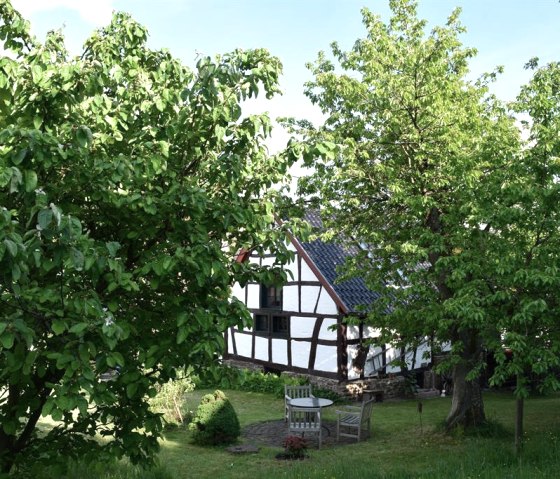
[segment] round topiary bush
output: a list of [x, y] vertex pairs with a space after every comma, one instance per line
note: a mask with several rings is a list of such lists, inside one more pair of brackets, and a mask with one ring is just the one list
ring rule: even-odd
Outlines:
[[221, 390], [217, 390], [212, 394], [205, 395], [197, 409], [195, 416], [189, 427], [193, 434], [193, 443], [200, 445], [213, 445], [228, 444], [234, 442], [239, 436], [241, 431], [239, 421], [236, 412], [225, 394]]

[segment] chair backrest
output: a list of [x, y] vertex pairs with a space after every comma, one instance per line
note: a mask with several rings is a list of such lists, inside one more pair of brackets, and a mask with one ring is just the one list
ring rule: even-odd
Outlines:
[[292, 385], [285, 385], [285, 396], [290, 399], [310, 397], [312, 396], [312, 387], [309, 383], [309, 385], [296, 386]]
[[375, 401], [375, 397], [371, 399], [363, 402], [361, 407], [361, 411], [360, 422], [363, 423], [363, 422], [368, 420], [370, 417], [372, 413], [373, 405]]
[[321, 432], [321, 412], [320, 408], [301, 408], [289, 407], [288, 423], [290, 432]]

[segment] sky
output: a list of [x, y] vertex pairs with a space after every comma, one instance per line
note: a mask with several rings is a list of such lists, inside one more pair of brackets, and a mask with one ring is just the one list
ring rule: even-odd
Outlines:
[[[227, 53], [237, 48], [266, 48], [281, 59], [285, 69], [281, 84], [284, 95], [270, 101], [260, 100], [250, 108], [269, 112], [272, 118], [290, 116], [320, 121], [322, 115], [303, 95], [303, 84], [313, 78], [304, 65], [315, 60], [319, 51], [329, 51], [330, 42], [337, 41], [344, 49], [350, 49], [355, 40], [365, 35], [360, 9], [365, 7], [387, 20], [390, 14], [389, 0], [12, 0], [13, 5], [32, 23], [32, 32], [42, 40], [48, 30], [61, 28], [71, 51], [78, 54], [83, 42], [95, 28], [108, 23], [114, 10], [128, 12], [150, 32], [149, 46], [154, 49], [167, 48], [189, 66], [194, 66], [197, 56]], [[521, 85], [529, 80], [531, 74], [522, 68], [530, 58], [537, 56], [544, 63], [560, 59], [560, 0], [419, 0], [419, 16], [428, 20], [428, 27], [442, 24], [455, 7], [462, 7], [461, 20], [468, 32], [461, 37], [464, 45], [477, 48], [479, 54], [470, 64], [473, 79], [501, 64], [506, 71], [494, 86], [494, 92], [505, 101], [514, 99]], [[269, 145], [272, 152], [281, 149], [288, 137], [277, 128]]]

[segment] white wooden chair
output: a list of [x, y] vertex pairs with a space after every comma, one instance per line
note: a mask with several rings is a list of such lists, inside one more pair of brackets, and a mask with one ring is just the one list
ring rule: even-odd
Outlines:
[[371, 400], [364, 401], [361, 406], [348, 406], [343, 410], [337, 410], [337, 441], [339, 441], [341, 436], [355, 438], [359, 441], [369, 435], [371, 430], [371, 417], [373, 406], [375, 399], [369, 399]]
[[300, 398], [310, 397], [314, 397], [312, 393], [312, 387], [309, 383], [308, 385], [285, 385], [285, 421], [288, 421], [289, 409], [291, 399]]
[[321, 408], [304, 408], [288, 406], [288, 426], [290, 434], [294, 433], [299, 434], [300, 432], [303, 438], [306, 433], [314, 433], [318, 434], [318, 447], [321, 448], [322, 439], [321, 426]]

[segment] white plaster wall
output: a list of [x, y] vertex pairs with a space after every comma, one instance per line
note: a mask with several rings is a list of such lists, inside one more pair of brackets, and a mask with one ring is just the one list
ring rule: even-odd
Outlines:
[[338, 309], [336, 304], [325, 288], [322, 288], [320, 296], [319, 301], [317, 312], [320, 314], [338, 314]]
[[353, 379], [359, 377], [359, 374], [355, 373], [354, 369], [353, 368], [353, 361], [357, 354], [358, 348], [356, 345], [349, 345], [347, 348], [348, 360], [347, 367], [348, 373], [348, 377], [349, 379]]
[[299, 281], [298, 272], [298, 268], [297, 263], [298, 259], [298, 255], [296, 254], [294, 261], [292, 261], [284, 266], [285, 271], [286, 269], [287, 275], [287, 281]]
[[374, 328], [370, 326], [364, 326], [363, 331], [364, 337], [367, 338], [374, 338], [379, 336], [380, 332], [379, 328]]
[[248, 296], [247, 307], [250, 308], [256, 309], [260, 307], [260, 285], [256, 284], [247, 284], [248, 292]]
[[235, 283], [232, 288], [232, 295], [238, 299], [240, 301], [244, 303], [245, 301], [245, 288], [240, 286], [239, 283]]
[[319, 332], [319, 339], [323, 339], [336, 340], [337, 334], [336, 330], [329, 330], [329, 327], [337, 324], [337, 320], [333, 318], [325, 318], [322, 323], [321, 328]]
[[417, 359], [417, 367], [421, 367], [426, 366], [430, 363], [431, 359], [431, 352], [430, 347], [426, 344], [418, 348]]
[[359, 337], [359, 327], [354, 325], [351, 325], [347, 327], [347, 339], [349, 340], [358, 339]]
[[307, 369], [309, 365], [309, 360], [310, 342], [304, 341], [297, 341], [291, 340], [292, 360], [292, 365], [296, 367]]
[[261, 266], [271, 266], [274, 262], [275, 258], [271, 257], [264, 257], [266, 258], [262, 258], [261, 264], [263, 265]]
[[314, 272], [312, 271], [308, 265], [305, 260], [302, 260], [301, 265], [301, 281], [318, 281], [318, 279]]
[[[374, 365], [372, 361], [370, 359], [380, 353], [381, 353], [382, 349], [381, 347], [377, 346], [373, 347], [370, 347], [367, 358], [364, 368], [364, 376], [368, 376], [374, 372]], [[380, 363], [382, 359], [383, 358], [378, 357]], [[376, 365], [378, 361], [376, 359]]]
[[[422, 345], [417, 348], [414, 367], [417, 368], [422, 367], [423, 363], [425, 365], [430, 362], [429, 353], [430, 355], [430, 348], [426, 345]], [[412, 368], [412, 365], [414, 357], [413, 351], [409, 351], [405, 356], [408, 368]], [[424, 358], [424, 352], [429, 356], [426, 358]]]
[[233, 334], [229, 328], [226, 332], [227, 338], [227, 346], [228, 344], [227, 353], [233, 354], [234, 350], [233, 349], [233, 345], [232, 340]]
[[261, 263], [262, 258], [257, 254], [254, 254], [250, 256], [248, 261], [255, 264], [260, 265]]
[[336, 346], [328, 346], [318, 345], [317, 350], [314, 369], [329, 372], [337, 372], [337, 350]]
[[282, 292], [282, 306], [284, 311], [295, 312], [299, 312], [298, 292], [298, 288], [296, 284], [292, 286], [287, 286], [283, 287]]
[[[256, 336], [255, 341], [255, 359], [261, 359], [259, 360], [269, 361], [268, 352], [268, 339], [261, 337]], [[238, 349], [239, 351], [239, 346]]]
[[290, 332], [292, 338], [311, 338], [315, 324], [316, 318], [292, 316], [291, 315]]
[[313, 313], [314, 312], [320, 290], [320, 286], [301, 286], [301, 312]]
[[[251, 357], [252, 341], [250, 334], [235, 333], [235, 338], [237, 350], [238, 355], [246, 357]], [[230, 343], [229, 348], [229, 352], [233, 353], [232, 343]]]
[[400, 351], [392, 347], [388, 346], [387, 348], [386, 355], [387, 364], [386, 371], [388, 373], [400, 372], [400, 367], [396, 366], [392, 366], [391, 367], [390, 362], [399, 356], [400, 352]]
[[287, 340], [283, 339], [272, 339], [272, 362], [279, 364], [288, 365], [287, 344]]

